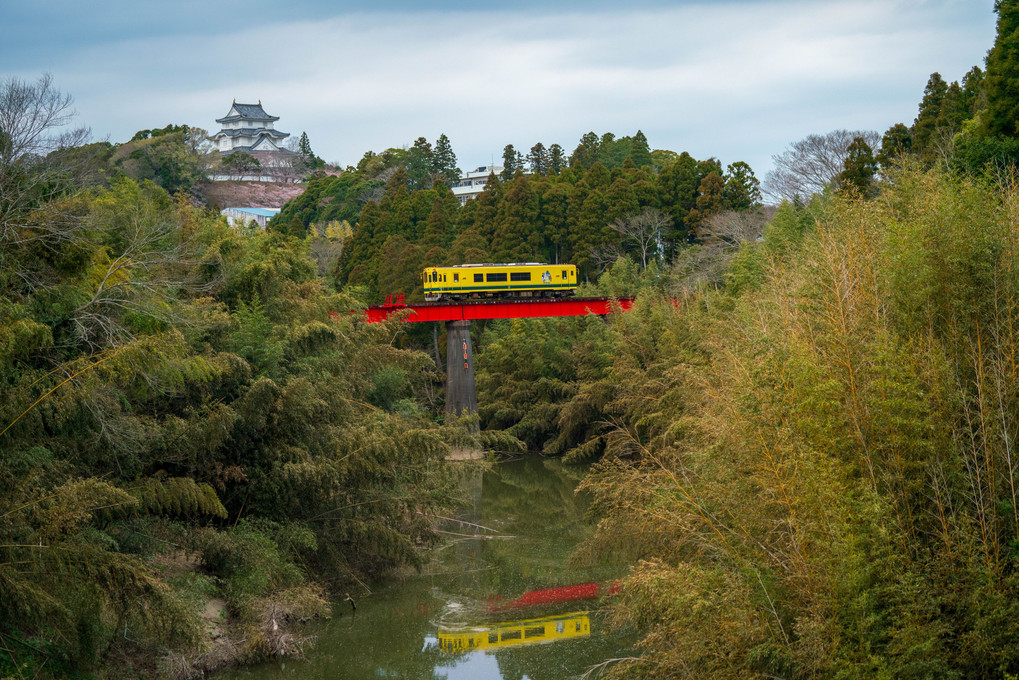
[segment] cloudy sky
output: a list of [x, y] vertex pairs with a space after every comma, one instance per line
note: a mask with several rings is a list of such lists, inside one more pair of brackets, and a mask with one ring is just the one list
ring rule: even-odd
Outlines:
[[773, 156], [807, 134], [842, 128], [884, 130], [896, 122], [911, 123], [930, 72], [938, 71], [950, 82], [983, 60], [994, 39], [993, 0], [630, 0], [542, 0], [488, 1], [384, 0], [370, 3], [335, 0], [172, 0], [161, 4], [128, 0], [0, 0], [0, 77], [35, 78], [50, 71], [58, 87], [74, 96], [81, 123], [91, 127], [96, 138], [124, 142], [137, 130], [179, 122], [213, 131], [233, 102], [261, 102], [280, 128], [297, 136], [305, 130], [316, 153], [332, 163], [355, 164], [365, 151], [410, 145], [420, 135], [432, 141], [445, 132], [464, 170], [499, 160], [508, 142], [525, 153], [535, 142], [560, 143], [569, 153], [587, 130], [624, 136], [642, 129], [653, 148], [688, 151], [698, 158], [717, 157], [725, 164], [745, 159], [763, 179]]

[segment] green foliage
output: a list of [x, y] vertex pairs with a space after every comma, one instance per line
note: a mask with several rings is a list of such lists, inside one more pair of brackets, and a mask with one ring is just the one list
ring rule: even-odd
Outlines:
[[864, 197], [870, 195], [874, 180], [874, 176], [877, 170], [877, 165], [870, 147], [862, 137], [855, 137], [847, 149], [846, 157], [843, 166], [843, 170], [838, 179], [839, 189], [847, 191], [854, 191]]
[[605, 450], [586, 486], [595, 494], [601, 536], [586, 549], [641, 559], [625, 582], [614, 616], [641, 631], [643, 655], [612, 670], [613, 677], [695, 675], [699, 677], [999, 677], [1019, 671], [1012, 617], [1019, 583], [1013, 549], [1019, 540], [1011, 440], [1019, 405], [1011, 376], [1019, 293], [1015, 266], [1017, 197], [1014, 190], [906, 170], [873, 201], [841, 194], [805, 207], [781, 206], [762, 241], [744, 248], [729, 273], [726, 297], [707, 292], [680, 306], [649, 301], [612, 321], [619, 338], [608, 373], [612, 396], [599, 417], [615, 425], [601, 434]]
[[983, 131], [989, 136], [1014, 137], [1019, 136], [1019, 128], [1015, 127], [1019, 108], [1019, 18], [1019, 5], [1013, 0], [995, 0], [995, 10], [998, 14], [997, 31], [994, 45], [987, 56], [984, 81], [987, 103], [986, 114], [983, 118]]
[[[331, 292], [310, 256], [315, 242], [270, 230], [247, 234], [229, 228], [218, 215], [192, 207], [186, 197], [172, 198], [158, 185], [120, 177], [103, 186], [40, 196], [9, 213], [16, 228], [0, 232], [0, 380], [6, 397], [0, 405], [0, 626], [0, 666], [61, 677], [139, 661], [140, 666], [121, 672], [154, 674], [154, 658], [198, 653], [206, 641], [198, 614], [204, 597], [225, 595], [255, 655], [293, 653], [280, 636], [266, 635], [267, 623], [326, 613], [326, 594], [315, 582], [352, 583], [401, 565], [420, 565], [420, 549], [434, 538], [431, 515], [444, 512], [456, 497], [457, 474], [439, 463], [454, 442], [469, 436], [460, 426], [435, 424], [424, 404], [438, 379], [427, 356], [395, 345], [396, 325], [365, 326], [344, 313], [360, 302]], [[286, 218], [318, 236], [318, 220], [303, 217], [323, 207], [356, 219], [363, 197], [379, 183], [351, 174], [311, 182], [315, 204], [290, 206]], [[392, 184], [394, 224], [425, 226], [434, 206], [449, 201], [448, 192], [408, 193], [405, 174]], [[132, 141], [136, 149], [179, 143], [177, 129]], [[450, 239], [448, 218], [434, 217], [437, 243]], [[194, 572], [193, 554], [201, 554], [213, 579]], [[0, 171], [0, 194], [9, 196], [12, 172]], [[23, 178], [43, 168], [17, 168]], [[61, 163], [72, 155], [65, 151], [50, 160]], [[326, 222], [326, 237], [339, 227]]]
[[449, 183], [459, 178], [448, 139], [441, 135], [434, 149], [421, 137], [411, 149], [365, 154], [356, 171], [310, 181], [306, 193], [286, 204], [269, 227], [296, 236], [298, 221], [307, 233], [321, 233], [321, 224], [346, 220], [353, 225], [351, 238], [345, 240], [334, 270], [336, 288], [353, 285], [367, 287], [372, 302], [402, 292], [411, 300], [421, 298], [420, 270], [425, 266], [494, 261], [572, 262], [581, 266], [583, 277], [594, 278], [621, 253], [640, 257], [638, 243], [622, 241], [611, 225], [614, 220], [650, 208], [665, 210], [674, 221], [661, 242], [670, 257], [686, 244], [692, 221], [688, 219], [700, 199], [702, 206], [693, 217], [703, 220], [723, 209], [748, 210], [760, 203], [759, 183], [746, 163], [731, 164], [724, 178], [718, 161], [699, 162], [685, 152], [657, 175], [645, 136], [640, 132], [631, 137], [585, 134], [567, 169], [560, 145], [534, 144], [526, 161], [533, 174], [516, 176], [526, 162], [513, 145], [506, 145], [502, 178], [490, 178], [481, 195], [463, 206], [443, 185], [422, 182], [424, 167], [415, 157], [430, 158], [431, 178]]

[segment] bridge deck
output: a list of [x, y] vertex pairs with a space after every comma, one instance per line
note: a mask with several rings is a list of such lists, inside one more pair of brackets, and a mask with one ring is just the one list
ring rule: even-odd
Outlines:
[[365, 310], [366, 320], [370, 323], [379, 322], [404, 311], [410, 311], [402, 320], [408, 322], [451, 321], [509, 318], [520, 318], [585, 315], [590, 313], [601, 315], [612, 313], [614, 303], [624, 312], [632, 307], [633, 298], [622, 298], [615, 300], [604, 298], [563, 298], [551, 299], [478, 300], [474, 301], [422, 303], [399, 305], [385, 305], [369, 307]]

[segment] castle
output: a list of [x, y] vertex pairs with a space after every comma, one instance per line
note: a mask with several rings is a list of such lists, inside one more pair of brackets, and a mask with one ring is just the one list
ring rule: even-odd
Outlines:
[[249, 153], [285, 151], [280, 144], [290, 134], [274, 129], [273, 123], [280, 118], [266, 114], [259, 99], [258, 104], [238, 104], [235, 99], [226, 116], [215, 120], [223, 127], [211, 138], [216, 142], [218, 150], [224, 155], [240, 151]]

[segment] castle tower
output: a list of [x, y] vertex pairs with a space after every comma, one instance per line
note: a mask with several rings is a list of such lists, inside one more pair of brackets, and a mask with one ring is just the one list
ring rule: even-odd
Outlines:
[[266, 113], [260, 104], [240, 104], [234, 101], [227, 115], [215, 121], [223, 126], [213, 137], [220, 152], [225, 155], [239, 150], [247, 153], [258, 152], [277, 152], [284, 151], [281, 147], [281, 141], [290, 135], [275, 129], [273, 125], [279, 118]]

